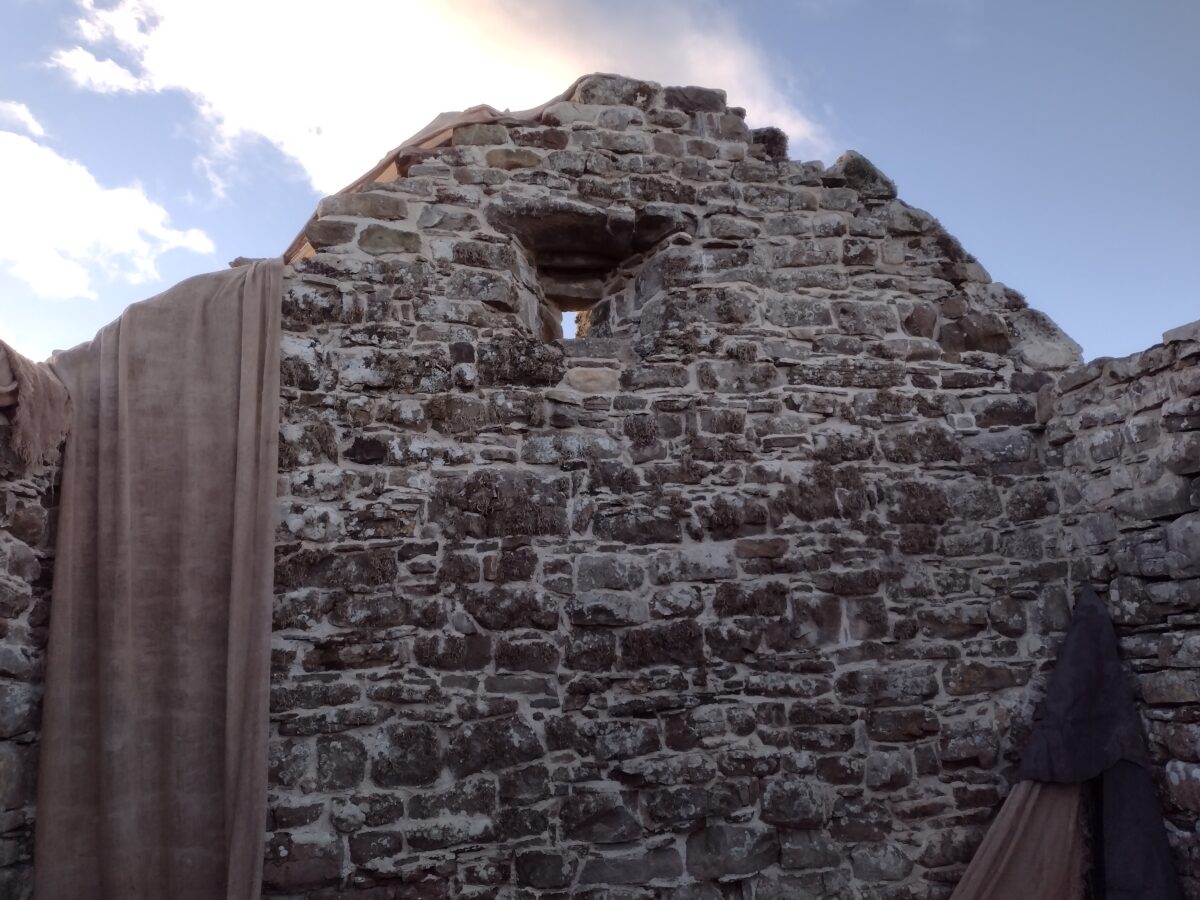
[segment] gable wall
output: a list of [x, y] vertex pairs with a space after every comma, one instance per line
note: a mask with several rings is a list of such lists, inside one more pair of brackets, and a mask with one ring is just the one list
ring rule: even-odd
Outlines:
[[[278, 547], [270, 896], [315, 896], [342, 883], [356, 896], [714, 896], [719, 880], [737, 879], [743, 896], [946, 897], [1000, 796], [1031, 710], [1034, 683], [1067, 621], [1069, 582], [1058, 517], [1062, 501], [1036, 415], [1037, 391], [1078, 352], [1068, 339], [985, 273], [931, 217], [896, 200], [890, 182], [855, 155], [831, 169], [770, 158], [770, 132], [753, 137], [716, 92], [677, 93], [622, 79], [593, 79], [543, 127], [474, 126], [411, 167], [406, 178], [327, 203], [308, 236], [320, 250], [289, 277], [285, 313], [284, 513]], [[539, 335], [537, 257], [550, 223], [560, 230], [663, 228], [656, 243], [630, 249], [584, 339], [547, 344]]]

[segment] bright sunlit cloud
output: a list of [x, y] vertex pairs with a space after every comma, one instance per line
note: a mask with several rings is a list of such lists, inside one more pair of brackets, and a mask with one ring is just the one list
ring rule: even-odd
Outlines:
[[147, 89], [147, 85], [131, 72], [110, 59], [99, 59], [91, 52], [81, 47], [76, 47], [56, 52], [51, 58], [50, 64], [66, 72], [77, 86], [102, 93], [130, 92]]
[[[539, 105], [586, 71], [612, 71], [667, 83], [725, 87], [732, 104], [746, 106], [752, 125], [779, 125], [792, 137], [792, 156], [827, 156], [832, 148], [828, 135], [798, 107], [782, 73], [738, 28], [729, 15], [702, 3], [664, 2], [619, 10], [582, 3], [532, 4], [510, 0], [487, 4], [453, 0], [416, 4], [344, 0], [333, 17], [318, 0], [299, 0], [286, 6], [230, 0], [123, 0], [103, 9], [90, 0], [81, 0], [76, 35], [83, 45], [57, 51], [51, 61], [81, 87], [102, 92], [181, 91], [190, 96], [210, 129], [214, 149], [206, 166], [232, 161], [238, 140], [261, 136], [298, 161], [317, 190], [330, 193], [345, 185], [440, 112], [483, 103], [518, 109]], [[639, 28], [629, 28], [629, 15], [637, 15]]]
[[[136, 186], [111, 188], [101, 185], [83, 165], [22, 134], [0, 130], [0, 196], [4, 197], [5, 215], [0, 218], [0, 269], [29, 286], [35, 295], [49, 300], [96, 296], [95, 283], [99, 277], [119, 279], [136, 285], [157, 279], [156, 261], [162, 253], [179, 247], [198, 253], [212, 253], [215, 247], [207, 235], [198, 229], [179, 230], [170, 226], [167, 211]], [[44, 189], [47, 184], [56, 186], [53, 196]]]

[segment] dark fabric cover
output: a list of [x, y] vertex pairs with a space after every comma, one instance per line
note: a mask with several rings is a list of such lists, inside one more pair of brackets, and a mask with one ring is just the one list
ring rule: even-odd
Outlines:
[[1084, 587], [1077, 600], [1073, 617], [1061, 648], [1018, 773], [1020, 779], [1060, 783], [1079, 783], [1100, 777], [1098, 834], [1093, 834], [1094, 858], [1102, 860], [1105, 900], [1179, 900], [1183, 897], [1168, 845], [1162, 811], [1150, 773], [1149, 760], [1131, 688], [1120, 661], [1117, 637], [1104, 603], [1092, 589]]
[[1167, 839], [1163, 814], [1149, 769], [1122, 759], [1101, 776], [1103, 838], [1094, 835], [1094, 840], [1102, 840], [1104, 871], [1105, 900], [1182, 900], [1183, 894]]
[[1018, 773], [1018, 778], [1059, 783], [1076, 783], [1095, 778], [1122, 759], [1148, 768], [1149, 762], [1129, 682], [1121, 664], [1116, 635], [1103, 600], [1090, 588], [1084, 588], [1078, 597], [1070, 625], [1057, 658]]

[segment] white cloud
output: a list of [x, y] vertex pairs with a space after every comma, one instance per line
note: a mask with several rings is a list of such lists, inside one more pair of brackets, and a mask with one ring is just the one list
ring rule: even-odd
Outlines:
[[502, 0], [488, 4], [459, 0], [385, 4], [366, 0], [340, 0], [334, 16], [325, 0], [294, 0], [283, 13], [277, 4], [224, 0], [123, 0], [101, 9], [91, 0], [79, 0], [82, 12], [75, 28], [83, 43], [113, 58], [100, 59], [83, 46], [58, 52], [53, 58], [79, 85], [100, 91], [185, 91], [212, 128], [216, 159], [229, 158], [239, 138], [263, 137], [300, 162], [316, 189], [329, 193], [343, 186], [440, 112], [485, 102], [518, 110], [539, 104], [588, 71], [614, 71], [658, 81], [727, 88], [731, 103], [747, 107], [752, 124], [780, 126], [791, 135], [793, 156], [825, 156], [832, 149], [828, 136], [798, 105], [788, 73], [740, 33], [733, 19], [714, 6], [681, 0], [652, 3], [615, 2], [529, 3], [525, 0]]
[[69, 50], [57, 51], [51, 58], [51, 64], [66, 71], [74, 83], [78, 86], [102, 93], [113, 93], [143, 90], [149, 87], [127, 69], [110, 59], [99, 59], [89, 51], [81, 47], [75, 47]]
[[45, 130], [25, 104], [13, 101], [0, 101], [0, 130], [6, 130], [10, 128], [18, 128], [35, 137], [44, 136]]
[[[170, 227], [167, 212], [137, 186], [104, 188], [84, 166], [23, 135], [0, 131], [0, 197], [4, 197], [5, 216], [0, 217], [0, 268], [27, 284], [36, 295], [45, 298], [95, 297], [94, 282], [99, 275], [138, 284], [157, 279], [156, 259], [169, 249], [184, 248], [201, 254], [214, 252], [213, 242], [199, 229], [180, 230]], [[49, 194], [44, 187], [49, 184], [56, 188]]]

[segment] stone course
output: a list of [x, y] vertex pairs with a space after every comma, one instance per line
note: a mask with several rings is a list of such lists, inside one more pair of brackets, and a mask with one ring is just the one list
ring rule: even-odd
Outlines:
[[[542, 122], [462, 126], [447, 146], [406, 156], [400, 178], [324, 200], [305, 233], [315, 252], [288, 268], [285, 281], [269, 824], [263, 896], [314, 900], [850, 898], [947, 898], [1004, 794], [1078, 583], [1108, 587], [1164, 781], [1185, 785], [1197, 754], [1195, 632], [1199, 555], [1196, 336], [1187, 332], [1138, 356], [1081, 366], [1076, 345], [1014, 291], [998, 283], [928, 214], [900, 201], [890, 180], [853, 152], [831, 165], [790, 161], [778, 129], [750, 129], [720, 91], [593, 75]], [[1167, 809], [1183, 872], [1200, 876], [1195, 813], [1168, 790]], [[3, 490], [44, 511], [47, 482], [16, 481]], [[561, 339], [562, 312], [578, 314], [579, 337]], [[28, 869], [22, 839], [8, 870]], [[26, 544], [45, 557], [44, 526]], [[35, 571], [24, 595], [45, 598]], [[22, 689], [38, 679], [0, 671]]]

